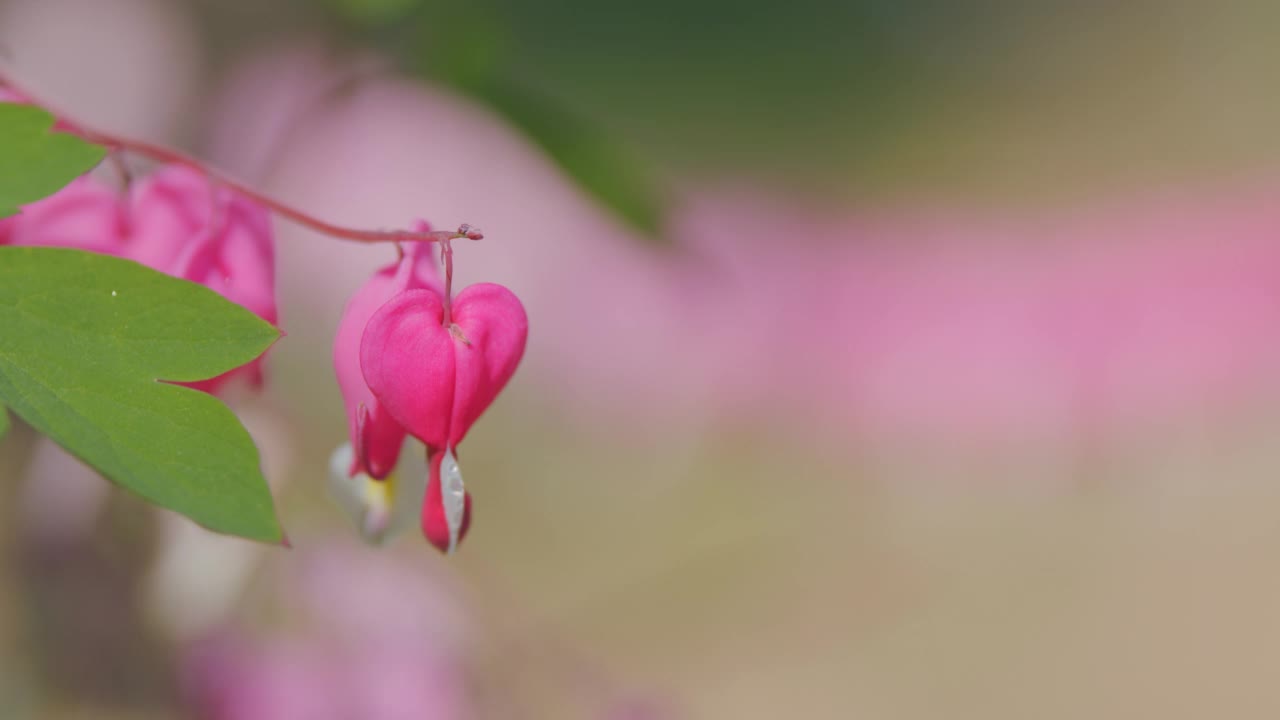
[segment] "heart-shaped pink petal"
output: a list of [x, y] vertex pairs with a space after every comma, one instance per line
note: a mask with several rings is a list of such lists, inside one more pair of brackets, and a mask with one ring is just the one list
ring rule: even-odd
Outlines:
[[440, 295], [433, 290], [406, 290], [385, 303], [371, 318], [366, 326], [360, 348], [360, 366], [368, 388], [387, 412], [408, 431], [430, 447], [443, 448], [447, 441], [454, 399], [455, 370], [454, 339], [442, 325], [443, 309]]
[[385, 409], [413, 435], [432, 448], [456, 447], [513, 374], [523, 354], [528, 332], [527, 316], [518, 299], [508, 289], [487, 282], [466, 288], [453, 302], [453, 318], [463, 338], [443, 326], [442, 297], [433, 290], [407, 291], [385, 303], [369, 321], [361, 346], [361, 365], [367, 385]]
[[449, 447], [457, 447], [472, 425], [493, 401], [513, 375], [524, 353], [528, 331], [527, 315], [519, 299], [508, 288], [492, 283], [481, 283], [467, 287], [453, 301], [453, 318], [470, 344], [459, 343], [455, 344], [457, 377]]

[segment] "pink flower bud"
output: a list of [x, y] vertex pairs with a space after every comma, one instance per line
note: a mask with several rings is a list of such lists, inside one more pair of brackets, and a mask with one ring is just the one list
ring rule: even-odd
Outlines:
[[[396, 295], [407, 290], [431, 288], [438, 292], [443, 292], [431, 258], [432, 247], [416, 242], [407, 248], [403, 258], [377, 272], [351, 299], [344, 310], [335, 338], [334, 357], [335, 372], [347, 411], [350, 437], [354, 452], [349, 474], [353, 478], [360, 472], [377, 479], [385, 478], [395, 467], [406, 433], [404, 428], [387, 414], [366, 383], [360, 362], [360, 345], [368, 321], [383, 304]], [[420, 223], [415, 230], [430, 231], [426, 223]]]

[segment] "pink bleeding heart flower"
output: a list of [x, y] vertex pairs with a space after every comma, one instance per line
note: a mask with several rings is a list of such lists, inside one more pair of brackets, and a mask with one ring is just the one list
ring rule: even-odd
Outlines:
[[370, 390], [394, 419], [428, 447], [430, 474], [422, 518], [424, 534], [439, 549], [452, 551], [469, 525], [470, 498], [465, 492], [455, 450], [471, 427], [515, 372], [525, 348], [528, 325], [524, 308], [512, 292], [499, 285], [484, 282], [467, 288], [449, 303], [446, 295], [432, 289], [411, 290], [401, 293], [382, 306], [368, 322], [361, 344], [361, 365]]
[[[275, 251], [270, 217], [266, 209], [228, 189], [212, 185], [203, 174], [182, 166], [166, 166], [132, 185], [124, 194], [88, 175], [77, 179], [53, 195], [22, 207], [19, 215], [0, 221], [0, 241], [6, 244], [73, 248], [130, 259], [171, 275], [203, 284], [275, 325], [278, 319], [275, 295]], [[233, 377], [244, 374], [254, 385], [262, 384], [261, 358], [221, 376], [185, 385], [215, 394]]]
[[[499, 285], [484, 283], [469, 287], [451, 299], [448, 276], [443, 288], [438, 280], [424, 281], [420, 265], [431, 262], [430, 248], [411, 248], [396, 268], [385, 268], [348, 304], [335, 349], [335, 362], [346, 401], [353, 446], [358, 447], [349, 475], [356, 479], [360, 473], [388, 472], [406, 432], [424, 443], [428, 454], [428, 484], [420, 518], [425, 537], [437, 548], [451, 553], [470, 525], [471, 498], [465, 490], [455, 450], [473, 424], [514, 374], [525, 349], [528, 325], [524, 308], [514, 294]], [[364, 325], [357, 345], [353, 328]], [[375, 468], [373, 454], [386, 452]]]
[[[270, 215], [266, 209], [239, 194], [213, 184], [199, 172], [182, 166], [165, 166], [134, 186], [129, 196], [130, 229], [126, 256], [170, 275], [203, 284], [275, 325], [278, 321], [275, 287], [275, 250]], [[261, 357], [222, 376], [187, 385], [214, 394], [234, 376], [245, 375], [255, 387], [262, 385]]]

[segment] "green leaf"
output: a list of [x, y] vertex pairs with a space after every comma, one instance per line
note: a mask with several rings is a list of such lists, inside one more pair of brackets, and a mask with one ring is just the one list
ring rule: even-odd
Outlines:
[[10, 428], [10, 421], [7, 409], [2, 405], [0, 405], [0, 440], [2, 440]]
[[0, 102], [0, 184], [0, 218], [16, 213], [18, 206], [36, 201], [54, 193], [101, 161], [106, 150], [70, 134], [49, 132], [55, 122], [53, 116], [44, 110], [30, 106]]
[[210, 395], [164, 381], [189, 382], [213, 377], [255, 359], [279, 337], [278, 331], [244, 308], [199, 285], [171, 277], [126, 260], [68, 249], [0, 247], [0, 399], [28, 424], [116, 482], [156, 504], [181, 513], [212, 530], [275, 543], [283, 539], [253, 441], [226, 405]]

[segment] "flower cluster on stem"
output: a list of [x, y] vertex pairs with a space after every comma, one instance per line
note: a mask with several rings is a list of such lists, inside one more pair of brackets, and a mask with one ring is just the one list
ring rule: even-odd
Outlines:
[[[124, 171], [125, 187], [121, 193], [87, 176], [0, 223], [0, 243], [65, 246], [129, 258], [175, 276], [206, 285], [272, 323], [278, 323], [275, 293], [275, 250], [269, 215], [273, 213], [333, 238], [364, 243], [395, 243], [400, 259], [376, 273], [349, 302], [335, 336], [334, 361], [338, 383], [347, 406], [350, 443], [335, 454], [335, 491], [368, 540], [381, 541], [399, 527], [405, 503], [420, 503], [419, 521], [426, 539], [443, 551], [452, 552], [469, 527], [471, 499], [464, 486], [456, 454], [460, 441], [514, 373], [524, 352], [528, 323], [522, 304], [508, 289], [491, 283], [472, 285], [454, 297], [452, 239], [482, 240], [481, 231], [467, 224], [454, 231], [434, 231], [423, 221], [408, 230], [368, 230], [332, 224], [239, 182], [174, 149], [97, 130], [52, 109], [0, 71], [0, 101], [40, 105], [56, 117], [55, 129], [109, 148], [109, 157], [122, 168], [121, 153], [138, 155], [158, 163], [151, 174], [137, 180]], [[425, 445], [426, 470], [398, 486], [393, 473], [409, 435]], [[213, 394], [235, 375], [244, 374], [255, 386], [262, 383], [260, 359], [228, 374], [191, 385]], [[430, 250], [440, 246], [443, 280]]]

